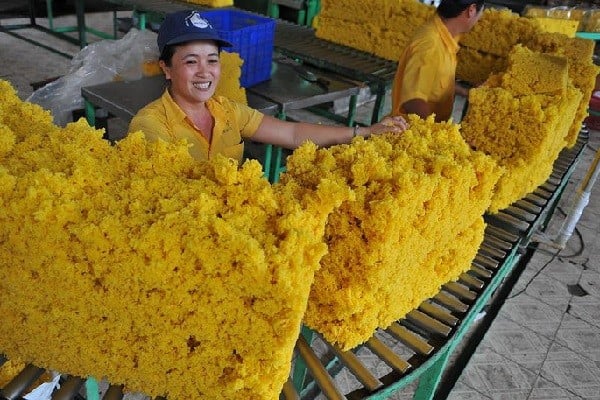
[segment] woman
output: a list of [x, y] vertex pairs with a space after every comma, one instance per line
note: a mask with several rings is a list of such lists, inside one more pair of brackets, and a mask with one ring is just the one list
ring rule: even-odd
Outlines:
[[184, 138], [190, 142], [190, 153], [196, 160], [206, 160], [220, 154], [242, 161], [244, 138], [292, 149], [309, 140], [320, 146], [326, 146], [350, 142], [353, 137], [358, 135], [366, 137], [376, 133], [404, 131], [407, 127], [406, 121], [401, 117], [388, 118], [380, 123], [367, 127], [340, 127], [283, 121], [263, 114], [247, 106], [220, 96], [213, 96], [219, 80], [221, 71], [219, 56], [221, 47], [231, 45], [219, 37], [217, 31], [196, 11], [181, 11], [167, 15], [159, 30], [157, 39], [160, 55], [159, 64], [170, 84], [162, 96], [139, 111], [130, 123], [129, 132], [142, 130], [148, 139], [171, 141]]

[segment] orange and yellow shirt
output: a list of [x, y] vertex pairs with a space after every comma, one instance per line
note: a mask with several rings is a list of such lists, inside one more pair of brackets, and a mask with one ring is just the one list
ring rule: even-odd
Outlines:
[[437, 14], [432, 19], [417, 31], [405, 49], [399, 61], [392, 89], [392, 115], [407, 115], [401, 105], [410, 100], [419, 99], [426, 101], [431, 107], [436, 116], [437, 121], [447, 120], [451, 117], [454, 100], [455, 88], [455, 74], [457, 63], [457, 53], [459, 49], [458, 39], [452, 36]]

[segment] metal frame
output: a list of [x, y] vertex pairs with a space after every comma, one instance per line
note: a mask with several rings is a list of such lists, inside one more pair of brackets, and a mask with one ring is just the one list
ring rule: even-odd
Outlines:
[[[113, 35], [90, 28], [85, 26], [85, 4], [84, 0], [75, 0], [75, 10], [77, 21], [77, 26], [54, 27], [53, 0], [46, 0], [46, 7], [48, 18], [49, 28], [37, 24], [35, 0], [28, 0], [30, 23], [26, 24], [0, 25], [0, 30], [17, 38], [46, 49], [67, 58], [72, 58], [72, 56], [52, 47], [18, 34], [14, 31], [24, 29], [35, 29], [49, 34], [73, 44], [79, 45], [81, 49], [88, 44], [86, 34], [90, 33], [101, 38], [108, 39], [113, 39], [117, 37], [116, 20], [116, 11], [113, 11]], [[66, 34], [69, 32], [78, 32], [78, 39], [74, 38]]]
[[269, 0], [267, 7], [267, 14], [271, 17], [276, 19], [280, 17], [280, 11], [279, 6], [282, 6], [297, 10], [297, 15], [296, 24], [301, 25], [312, 26], [314, 18], [318, 14], [320, 7], [320, 0]]

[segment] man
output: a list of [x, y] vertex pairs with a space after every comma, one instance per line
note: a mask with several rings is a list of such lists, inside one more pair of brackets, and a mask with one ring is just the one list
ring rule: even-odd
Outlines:
[[415, 114], [423, 118], [435, 113], [435, 121], [447, 121], [451, 117], [455, 93], [466, 95], [466, 90], [455, 86], [455, 75], [459, 46], [458, 41], [461, 35], [470, 31], [481, 16], [484, 6], [484, 1], [462, 0], [441, 0], [432, 19], [418, 30], [408, 44], [400, 58], [392, 90], [392, 115], [402, 115]]

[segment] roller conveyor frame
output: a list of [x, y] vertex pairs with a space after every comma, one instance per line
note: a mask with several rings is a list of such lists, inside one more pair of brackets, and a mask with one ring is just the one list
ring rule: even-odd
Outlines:
[[375, 92], [376, 97], [372, 116], [370, 124], [378, 122], [382, 119], [386, 90], [392, 85], [397, 66], [397, 62], [385, 59], [363, 51], [322, 39], [316, 37], [314, 29], [309, 27], [296, 25], [282, 20], [277, 20], [274, 41], [274, 46], [277, 51], [284, 55], [325, 70], [333, 72], [353, 80], [362, 81], [369, 85]]
[[[318, 334], [304, 326], [297, 342], [289, 380], [284, 385], [280, 398], [287, 400], [309, 399], [320, 393], [331, 399], [383, 399], [417, 379], [419, 383], [414, 395], [414, 399], [432, 399], [450, 355], [465, 335], [477, 316], [517, 263], [535, 231], [545, 229], [588, 140], [588, 131], [583, 129], [575, 146], [561, 153], [548, 183], [511, 206], [520, 208], [519, 212], [503, 210], [496, 214], [484, 216], [487, 223], [483, 242], [469, 270], [461, 275], [457, 281], [444, 284], [439, 292], [386, 329], [378, 329], [367, 342], [345, 352], [327, 342]], [[99, 400], [96, 380], [63, 375], [60, 389], [53, 393], [53, 400], [75, 399], [85, 389], [88, 400]], [[28, 364], [13, 380], [0, 390], [0, 399], [17, 400], [45, 370]], [[372, 364], [373, 355], [387, 365], [390, 372], [378, 376], [361, 361], [361, 355], [367, 351]], [[344, 395], [334, 380], [343, 371], [353, 376], [360, 386]], [[111, 385], [104, 394], [103, 400], [120, 400], [123, 396], [123, 386]], [[0, 354], [0, 367], [7, 359]], [[321, 342], [321, 350], [314, 347], [315, 342]]]
[[[528, 246], [535, 231], [545, 229], [588, 140], [588, 132], [584, 128], [574, 148], [563, 151], [555, 163], [552, 176], [532, 194], [494, 215], [485, 215], [487, 225], [483, 242], [470, 269], [455, 282], [445, 284], [437, 295], [421, 304], [417, 310], [420, 314], [412, 315], [414, 311], [385, 330], [378, 330], [377, 334], [383, 332], [395, 337], [407, 347], [416, 352], [408, 360], [400, 359], [407, 364], [401, 368], [393, 367], [387, 375], [373, 377], [383, 384], [374, 389], [364, 385], [353, 390], [340, 398], [351, 399], [383, 399], [419, 378], [419, 383], [414, 395], [414, 399], [432, 399], [450, 355], [465, 335], [477, 316], [520, 259], [524, 248]], [[338, 359], [338, 365], [330, 370], [337, 374], [345, 368], [353, 374], [358, 373], [344, 365], [344, 359]], [[315, 392], [310, 383], [299, 389], [299, 394]], [[380, 344], [380, 353], [390, 350], [389, 342]], [[432, 302], [443, 308], [439, 315], [431, 309]], [[350, 351], [358, 353], [362, 347], [371, 347], [366, 343]], [[304, 335], [317, 335], [305, 329]], [[432, 319], [423, 319], [421, 314], [428, 315]], [[296, 359], [296, 364], [302, 362]], [[299, 398], [313, 398], [303, 396]], [[381, 360], [385, 362], [384, 355]]]

